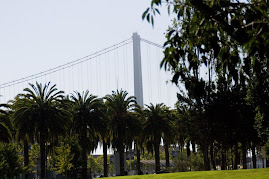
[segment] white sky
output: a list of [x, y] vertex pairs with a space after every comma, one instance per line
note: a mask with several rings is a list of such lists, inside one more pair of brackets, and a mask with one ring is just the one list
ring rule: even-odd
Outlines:
[[163, 34], [167, 28], [170, 22], [165, 11], [162, 16], [156, 17], [154, 30], [146, 21], [143, 22], [141, 17], [143, 12], [150, 4], [150, 0], [138, 0], [134, 1], [128, 0], [105, 0], [101, 1], [71, 0], [48, 0], [44, 1], [30, 0], [2, 0], [0, 3], [0, 22], [1, 26], [0, 35], [0, 58], [1, 62], [0, 79], [0, 84], [10, 81], [42, 71], [65, 63], [92, 53], [131, 37], [133, 32], [138, 32], [142, 37], [162, 45], [165, 39]]
[[[44, 1], [30, 0], [0, 0], [0, 84], [19, 79], [58, 66], [108, 47], [131, 37], [133, 32], [137, 32], [143, 38], [162, 45], [165, 40], [164, 33], [171, 21], [167, 14], [166, 8], [160, 13], [163, 15], [155, 17], [155, 24], [154, 28], [148, 23], [141, 18], [143, 12], [149, 7], [151, 0], [138, 0], [134, 1], [128, 0], [105, 0], [101, 1], [71, 0], [48, 0]], [[151, 89], [147, 89], [150, 95], [144, 96], [144, 101], [151, 102], [155, 97]], [[146, 81], [152, 81], [157, 78], [155, 73], [148, 76]], [[158, 96], [163, 96], [164, 91], [158, 91]], [[167, 96], [171, 95], [175, 96], [175, 93], [171, 94], [167, 91]], [[167, 77], [161, 78], [164, 84]], [[143, 52], [149, 57], [149, 51]], [[148, 88], [150, 86], [148, 82], [144, 87]], [[145, 46], [146, 51], [152, 47]], [[144, 73], [148, 73], [146, 68], [144, 68]], [[158, 52], [153, 52], [155, 56]]]

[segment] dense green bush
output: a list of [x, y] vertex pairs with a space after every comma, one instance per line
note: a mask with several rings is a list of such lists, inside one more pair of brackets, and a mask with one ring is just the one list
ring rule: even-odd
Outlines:
[[1, 144], [0, 142], [0, 173], [1, 179], [3, 178], [5, 179], [9, 179], [19, 175], [22, 170], [21, 164], [21, 161], [19, 153], [15, 145], [13, 144]]
[[204, 169], [204, 165], [202, 156], [201, 156], [200, 152], [196, 153], [197, 154], [192, 154], [188, 157], [187, 158], [187, 153], [184, 149], [183, 151], [179, 153], [177, 157], [174, 159], [173, 160], [175, 166], [174, 170], [179, 172], [194, 171], [200, 171]]

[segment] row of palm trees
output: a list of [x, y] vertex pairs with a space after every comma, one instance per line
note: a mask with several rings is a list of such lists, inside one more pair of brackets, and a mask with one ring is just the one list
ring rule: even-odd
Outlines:
[[[17, 140], [23, 143], [24, 149], [24, 166], [27, 167], [29, 163], [29, 151], [28, 153], [29, 144], [35, 141], [39, 143], [40, 147], [40, 154], [41, 178], [46, 178], [46, 144], [57, 142], [60, 136], [69, 135], [78, 135], [80, 145], [82, 149], [81, 156], [82, 161], [81, 178], [87, 179], [87, 154], [96, 148], [98, 142], [102, 142], [104, 155], [104, 176], [108, 175], [107, 158], [107, 149], [110, 145], [115, 151], [119, 152], [120, 160], [120, 174], [124, 176], [124, 151], [135, 142], [137, 153], [137, 171], [140, 171], [140, 149], [146, 146], [148, 150], [153, 151], [154, 149], [156, 166], [156, 172], [160, 171], [160, 167], [159, 146], [161, 142], [161, 138], [168, 139], [173, 130], [173, 126], [169, 119], [169, 109], [162, 104], [155, 105], [151, 104], [144, 109], [137, 104], [134, 96], [128, 97], [127, 91], [113, 91], [111, 95], [107, 95], [103, 98], [99, 98], [91, 94], [87, 91], [80, 93], [76, 91], [69, 96], [65, 96], [63, 91], [58, 90], [55, 85], [48, 83], [43, 85], [36, 82], [36, 84], [30, 84], [30, 88], [25, 88], [23, 93], [17, 95], [14, 100], [10, 101], [5, 107], [9, 107], [9, 110], [1, 110], [1, 116], [7, 116], [9, 114]], [[1, 122], [0, 129], [1, 134], [1, 139], [4, 143], [12, 138], [12, 131], [5, 123]], [[29, 177], [26, 171], [25, 178]]]

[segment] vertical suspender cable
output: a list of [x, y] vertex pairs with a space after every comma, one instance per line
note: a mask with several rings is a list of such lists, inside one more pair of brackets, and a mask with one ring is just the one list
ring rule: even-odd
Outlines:
[[68, 74], [69, 78], [68, 82], [68, 86], [69, 90], [68, 88], [68, 93], [72, 92], [71, 89], [70, 85], [71, 81], [71, 77], [70, 73], [71, 75], [70, 70], [71, 68], [69, 66], [68, 70]]
[[87, 61], [87, 78], [86, 76], [87, 84], [87, 88], [85, 88], [89, 90], [89, 61]]
[[119, 61], [118, 57], [119, 59], [118, 54], [118, 49], [116, 49], [116, 74], [117, 74], [116, 78], [117, 82], [116, 81], [117, 87], [118, 90], [119, 88], [119, 68], [120, 70], [119, 65]]
[[126, 69], [127, 73], [125, 74], [126, 76], [126, 80], [127, 78], [126, 83], [126, 89], [127, 91], [131, 90], [128, 88], [129, 84], [128, 72], [129, 73], [130, 73], [129, 69], [128, 66], [129, 68], [128, 63], [128, 59], [129, 61], [128, 56], [128, 48], [127, 50], [128, 46], [128, 43], [125, 47], [125, 55], [126, 65], [127, 71]]
[[71, 74], [72, 78], [72, 84], [73, 88], [72, 86], [72, 92], [75, 91], [74, 86], [75, 86], [74, 83], [74, 77], [75, 73], [74, 72], [74, 68], [72, 64], [72, 76]]
[[114, 62], [114, 69], [115, 77], [116, 87], [117, 89], [117, 73], [116, 75], [117, 71], [116, 73], [117, 62], [116, 64], [117, 61], [116, 56], [116, 52], [114, 50], [114, 59], [116, 59], [116, 62]]
[[[110, 75], [108, 75], [108, 80], [109, 84], [108, 82], [109, 94], [111, 91], [111, 87], [110, 82], [111, 84]], [[109, 58], [110, 56], [108, 51], [107, 55], [108, 53], [108, 58], [107, 62], [110, 74], [111, 73], [112, 73], [110, 66], [109, 60], [110, 62]]]
[[153, 67], [154, 69], [154, 64], [152, 62], [151, 56], [150, 51], [151, 53], [151, 48], [150, 47], [152, 46], [148, 45], [148, 49], [149, 59], [149, 67], [148, 65], [149, 69], [149, 74], [150, 88], [150, 101], [153, 102], [152, 99], [153, 101], [152, 94], [153, 93], [152, 88], [156, 89], [154, 87], [153, 81], [151, 77], [152, 77], [152, 72], [151, 68]]
[[74, 89], [80, 92], [81, 92], [80, 86], [80, 82], [79, 79], [80, 81], [79, 76], [79, 65], [77, 65], [77, 74], [76, 72], [77, 76], [77, 80], [78, 80], [77, 84], [75, 88], [77, 89]]
[[92, 74], [92, 69], [91, 71], [92, 65], [92, 60], [90, 60], [89, 63], [89, 77], [88, 75], [89, 83], [89, 89], [91, 95], [92, 93], [92, 77], [93, 79]]
[[157, 72], [157, 78], [158, 92], [158, 100], [160, 100], [160, 92], [161, 94], [160, 87], [160, 70], [161, 72], [159, 65], [158, 64], [160, 64], [160, 58], [161, 60], [159, 53], [158, 54], [158, 50], [156, 47], [156, 58], [157, 60], [156, 61], [158, 62], [156, 68]]
[[123, 48], [123, 60], [124, 72], [123, 77], [124, 75], [124, 86], [126, 87], [124, 87], [127, 92], [128, 92], [127, 86], [126, 71], [126, 62], [127, 60], [126, 55], [127, 51], [126, 48], [127, 47]]
[[84, 74], [83, 76], [84, 72], [83, 63], [79, 64], [81, 65], [80, 73], [81, 83], [81, 91], [85, 90], [84, 83]]
[[108, 88], [107, 90], [108, 86], [107, 84], [108, 82], [108, 78], [107, 80], [108, 76], [107, 78], [108, 70], [108, 66], [107, 53], [105, 55], [105, 79], [106, 77], [105, 83], [105, 87], [106, 91], [105, 89], [105, 96], [108, 92]]
[[102, 94], [102, 81], [103, 83], [101, 72], [101, 56], [99, 56], [98, 63], [98, 67], [97, 71], [99, 78], [99, 90], [101, 91], [98, 92], [98, 96], [101, 96]]
[[149, 50], [149, 46], [147, 43], [147, 62], [148, 76], [148, 86], [147, 84], [148, 88], [148, 96], [149, 100], [148, 103], [152, 103], [151, 98], [151, 87], [150, 83], [151, 85], [150, 76], [150, 68], [149, 70], [150, 64]]
[[97, 76], [96, 78], [97, 82], [97, 90], [95, 94], [96, 96], [99, 92], [99, 81], [98, 77], [99, 79], [98, 70], [98, 66], [97, 57], [96, 60], [96, 70], [95, 68], [96, 72], [95, 72]]

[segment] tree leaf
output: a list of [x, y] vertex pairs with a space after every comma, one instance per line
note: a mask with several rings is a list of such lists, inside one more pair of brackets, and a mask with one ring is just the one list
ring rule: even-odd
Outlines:
[[154, 25], [154, 20], [153, 16], [151, 16], [151, 21], [153, 27]]
[[142, 16], [142, 20], [144, 20], [144, 19], [147, 14], [149, 10], [149, 8], [147, 8], [146, 12], [145, 10]]

